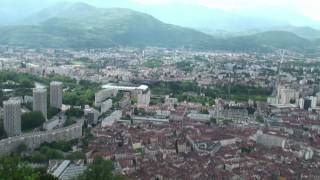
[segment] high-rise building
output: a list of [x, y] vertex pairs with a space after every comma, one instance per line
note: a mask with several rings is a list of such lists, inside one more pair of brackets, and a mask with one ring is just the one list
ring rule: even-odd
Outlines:
[[320, 105], [320, 93], [319, 91], [316, 95], [317, 99], [317, 105]]
[[112, 99], [109, 99], [105, 101], [101, 104], [101, 113], [104, 113], [111, 109], [112, 105]]
[[101, 106], [101, 103], [105, 101], [107, 99], [117, 95], [118, 91], [117, 89], [104, 89], [100, 91], [95, 94], [95, 106]]
[[148, 91], [145, 91], [140, 94], [138, 94], [137, 104], [139, 108], [145, 108], [149, 106], [150, 102], [151, 93], [150, 90], [146, 90]]
[[278, 104], [292, 104], [292, 102], [294, 102], [298, 99], [299, 95], [299, 93], [293, 89], [283, 87], [279, 86], [278, 90], [277, 101], [278, 99]]
[[46, 120], [47, 118], [47, 90], [44, 88], [37, 88], [33, 89], [33, 111], [38, 111], [42, 112], [43, 115]]
[[316, 96], [312, 96], [310, 97], [311, 103], [311, 108], [314, 109], [317, 107], [317, 97]]
[[300, 98], [299, 101], [299, 105], [300, 109], [304, 109], [304, 98]]
[[309, 110], [310, 107], [311, 109], [312, 102], [313, 101], [309, 98], [305, 98], [304, 101], [304, 110]]
[[20, 101], [16, 100], [8, 100], [10, 101], [6, 101], [3, 103], [4, 109], [4, 129], [8, 137], [16, 136], [21, 134], [21, 112]]
[[122, 116], [122, 111], [118, 110], [114, 111], [114, 112], [110, 114], [111, 115], [102, 120], [101, 125], [101, 127], [105, 128], [104, 127], [112, 126], [115, 122], [120, 120]]
[[51, 82], [50, 85], [50, 106], [53, 107], [58, 108], [60, 109], [62, 105], [63, 91], [63, 84], [60, 82]]
[[96, 125], [98, 122], [98, 118], [100, 114], [98, 111], [93, 108], [85, 108], [84, 110], [84, 114], [86, 119], [88, 123], [92, 125]]
[[257, 137], [256, 142], [259, 144], [261, 144], [268, 147], [277, 147], [284, 148], [286, 143], [286, 139], [284, 138], [273, 135], [265, 134], [263, 132], [259, 131], [257, 133]]

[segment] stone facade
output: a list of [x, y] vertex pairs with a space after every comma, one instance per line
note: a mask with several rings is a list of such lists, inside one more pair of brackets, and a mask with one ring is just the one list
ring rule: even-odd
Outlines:
[[79, 122], [70, 126], [62, 128], [49, 131], [38, 132], [22, 134], [21, 136], [18, 136], [4, 139], [0, 141], [0, 154], [8, 154], [11, 152], [15, 151], [18, 146], [22, 143], [27, 144], [28, 148], [33, 150], [34, 149], [38, 147], [43, 143], [46, 142], [50, 143], [51, 142], [62, 140], [67, 141], [79, 138], [83, 137], [82, 136], [82, 131], [83, 121], [79, 121]]
[[16, 100], [8, 100], [10, 101], [6, 101], [3, 103], [4, 109], [4, 129], [9, 137], [16, 136], [21, 134], [21, 112], [20, 101]]
[[43, 88], [36, 88], [34, 89], [33, 90], [33, 111], [40, 111], [43, 115], [46, 120], [47, 118], [47, 90]]
[[63, 84], [60, 82], [51, 82], [50, 85], [50, 106], [53, 107], [60, 109], [62, 105], [63, 93]]

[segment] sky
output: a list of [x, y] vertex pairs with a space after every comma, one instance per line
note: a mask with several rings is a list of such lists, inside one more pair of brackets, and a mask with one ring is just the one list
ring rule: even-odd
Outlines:
[[[64, 0], [66, 1], [81, 1], [96, 5], [103, 6], [137, 6], [141, 5], [146, 6], [176, 6], [177, 8], [182, 5], [187, 6], [201, 6], [209, 8], [219, 9], [229, 11], [254, 11], [264, 9], [283, 10], [285, 13], [289, 11], [306, 16], [315, 20], [320, 21], [320, 0]], [[26, 4], [30, 6], [40, 6], [63, 1], [63, 0], [0, 0], [0, 7], [5, 7], [9, 5], [15, 5], [20, 8], [25, 6]]]
[[[118, 0], [113, 2], [121, 1], [125, 3], [136, 4], [147, 6], [164, 6], [162, 7], [170, 6], [174, 6], [178, 7], [182, 5], [187, 6], [202, 6], [208, 8], [225, 10], [226, 11], [237, 11], [242, 12], [246, 11], [258, 13], [261, 10], [265, 10], [269, 9], [273, 11], [277, 11], [282, 12], [286, 14], [290, 13], [291, 14], [297, 14], [305, 16], [310, 18], [314, 20], [320, 21], [320, 0]], [[104, 5], [108, 4], [112, 4], [111, 0], [90, 0], [91, 3], [96, 4]]]
[[248, 11], [263, 9], [277, 9], [285, 11], [295, 11], [300, 14], [304, 15], [316, 20], [320, 20], [320, 1], [316, 0], [130, 0], [136, 3], [151, 5], [158, 5], [181, 4], [186, 4], [191, 6], [194, 5], [198, 5], [210, 8], [220, 9], [230, 11], [241, 11], [250, 10]]
[[[198, 16], [202, 15], [205, 16], [207, 12], [211, 10], [229, 12], [251, 17], [259, 17], [288, 22], [288, 23], [296, 25], [308, 25], [312, 23], [320, 23], [320, 0], [0, 0], [0, 16], [5, 12], [9, 15], [11, 11], [12, 16], [22, 14], [31, 14], [45, 7], [48, 7], [59, 2], [84, 2], [99, 7], [120, 7], [129, 8], [148, 13], [164, 21], [171, 21], [168, 23], [173, 23], [183, 21], [185, 17], [183, 15], [189, 13], [188, 19], [194, 15]], [[177, 17], [181, 10], [181, 17]], [[184, 25], [183, 22], [177, 25]]]

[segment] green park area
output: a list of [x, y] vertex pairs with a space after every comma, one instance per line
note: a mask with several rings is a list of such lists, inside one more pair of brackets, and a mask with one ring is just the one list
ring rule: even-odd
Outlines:
[[[252, 86], [235, 85], [231, 85], [229, 88], [225, 86], [219, 86], [201, 87], [194, 81], [187, 81], [185, 82], [159, 82], [151, 85], [151, 90], [153, 95], [172, 95], [172, 97], [175, 97], [180, 101], [196, 102], [204, 104], [214, 104], [214, 99], [219, 98], [230, 100], [239, 101], [248, 101], [249, 99], [257, 101], [266, 101], [268, 96], [270, 96], [273, 90], [264, 88]], [[230, 94], [228, 93], [230, 87]]]

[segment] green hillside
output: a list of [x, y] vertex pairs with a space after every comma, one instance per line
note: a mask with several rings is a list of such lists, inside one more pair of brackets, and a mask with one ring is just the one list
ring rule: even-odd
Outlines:
[[314, 48], [314, 44], [312, 42], [301, 37], [296, 35], [296, 34], [284, 31], [268, 31], [270, 32], [265, 32], [256, 34], [249, 37], [248, 38], [255, 43], [260, 45], [263, 46], [267, 46], [275, 48], [288, 49], [296, 49], [307, 50], [312, 49]]
[[304, 26], [302, 27], [292, 27], [284, 28], [283, 30], [294, 33], [299, 36], [307, 39], [313, 40], [317, 38], [320, 38], [320, 31], [316, 29], [310, 27]]
[[147, 14], [142, 13], [127, 9], [102, 9], [93, 7], [85, 4], [78, 3], [59, 8], [46, 9], [25, 20], [27, 25], [0, 27], [0, 44], [15, 45], [33, 47], [75, 48], [101, 48], [115, 46], [127, 46], [142, 47], [147, 46], [174, 47], [186, 47], [198, 49], [223, 50], [269, 50], [275, 48], [282, 48], [298, 50], [311, 50], [315, 49], [315, 45], [309, 41], [289, 32], [281, 31], [274, 31], [261, 33], [249, 36], [236, 37], [227, 39], [219, 39], [192, 29], [177, 26], [164, 23]]
[[34, 25], [4, 27], [0, 28], [1, 37], [0, 38], [0, 43], [12, 45], [23, 45], [35, 47], [69, 47], [73, 48], [92, 47], [105, 47], [118, 45], [129, 46], [166, 46], [170, 47], [191, 46], [200, 44], [213, 38], [211, 36], [189, 29], [163, 23], [152, 17], [146, 14], [141, 13], [126, 9], [96, 9], [84, 10], [73, 7], [65, 12], [56, 17], [47, 20], [38, 24]]

